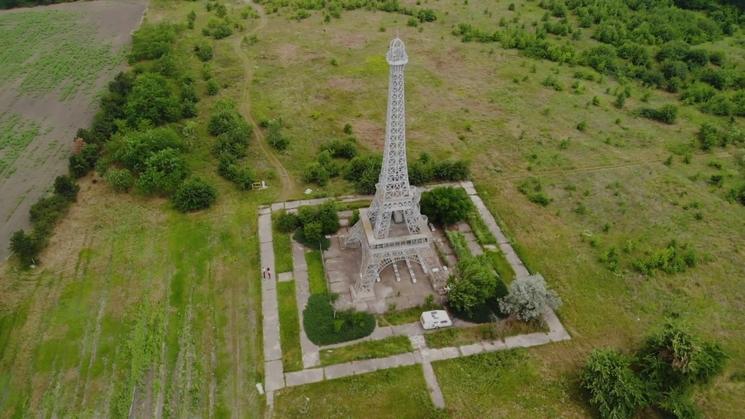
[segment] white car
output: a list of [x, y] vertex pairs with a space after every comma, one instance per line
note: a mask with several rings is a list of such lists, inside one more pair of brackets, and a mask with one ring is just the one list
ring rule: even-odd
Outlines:
[[422, 313], [420, 317], [420, 321], [423, 328], [427, 330], [449, 327], [453, 324], [446, 310], [433, 310], [431, 311], [427, 311]]

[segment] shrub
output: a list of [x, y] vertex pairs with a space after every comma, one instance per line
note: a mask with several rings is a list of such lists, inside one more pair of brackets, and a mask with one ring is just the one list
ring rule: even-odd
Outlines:
[[206, 91], [209, 96], [214, 96], [218, 94], [220, 89], [220, 87], [217, 81], [213, 79], [211, 79], [207, 81], [206, 87]]
[[30, 219], [35, 228], [35, 232], [45, 237], [50, 233], [57, 222], [68, 209], [70, 201], [63, 197], [57, 194], [39, 199], [36, 203], [31, 206], [30, 211]]
[[507, 288], [485, 258], [477, 258], [469, 257], [460, 261], [457, 266], [458, 275], [449, 279], [448, 304], [458, 316], [467, 320], [477, 322], [489, 322], [494, 314], [501, 315], [498, 303], [499, 299], [507, 295]]
[[112, 187], [116, 192], [127, 192], [134, 184], [135, 179], [129, 170], [124, 168], [120, 169], [112, 168], [107, 171], [104, 178]]
[[543, 192], [541, 183], [539, 179], [531, 177], [527, 179], [520, 183], [518, 187], [518, 191], [527, 196], [529, 200], [534, 203], [538, 204], [542, 206], [547, 206], [552, 200]]
[[346, 180], [354, 183], [358, 192], [364, 194], [371, 194], [375, 192], [375, 186], [378, 181], [382, 160], [380, 156], [369, 155], [354, 157], [349, 163], [346, 168], [343, 175]]
[[277, 150], [282, 151], [286, 149], [289, 145], [289, 139], [282, 134], [282, 127], [283, 125], [281, 119], [276, 119], [268, 122], [267, 127], [267, 141], [271, 146]]
[[685, 271], [687, 268], [695, 266], [696, 262], [696, 256], [694, 251], [686, 244], [679, 245], [675, 240], [671, 240], [665, 248], [659, 249], [651, 253], [644, 259], [633, 262], [633, 267], [645, 275], [653, 274], [657, 269], [669, 274], [681, 272]]
[[215, 39], [222, 39], [227, 37], [232, 34], [232, 30], [230, 24], [225, 20], [213, 19], [209, 19], [207, 26], [202, 30], [204, 36], [210, 36]]
[[327, 170], [319, 162], [315, 162], [307, 164], [303, 172], [303, 180], [308, 183], [315, 183], [320, 186], [324, 186], [328, 181], [330, 176]]
[[208, 208], [213, 204], [216, 199], [217, 195], [216, 189], [212, 186], [199, 178], [191, 178], [180, 185], [177, 190], [172, 199], [174, 207], [181, 212], [190, 212]]
[[428, 192], [424, 192], [421, 197], [421, 204], [422, 212], [427, 215], [432, 222], [441, 225], [450, 225], [460, 221], [464, 220], [473, 207], [472, 203], [464, 189], [451, 187], [437, 187]]
[[321, 226], [322, 235], [334, 234], [340, 227], [336, 205], [332, 200], [325, 203], [317, 206], [305, 206], [300, 208], [298, 212], [298, 219], [300, 220], [300, 224], [303, 225], [313, 222], [319, 222]]
[[650, 108], [642, 108], [639, 110], [639, 114], [644, 117], [662, 122], [668, 124], [674, 124], [677, 117], [677, 107], [673, 105], [665, 105], [658, 109]]
[[145, 162], [145, 168], [136, 182], [137, 189], [142, 193], [147, 194], [169, 194], [175, 191], [189, 172], [185, 161], [178, 151], [168, 148], [156, 152], [150, 155]]
[[583, 389], [589, 393], [591, 403], [598, 411], [601, 417], [619, 419], [633, 417], [639, 408], [647, 404], [644, 384], [634, 373], [630, 366], [630, 360], [622, 354], [612, 349], [596, 349], [590, 355], [581, 373], [581, 384]]
[[69, 168], [70, 174], [76, 178], [79, 178], [84, 176], [94, 168], [99, 156], [99, 148], [97, 144], [85, 144], [81, 149], [80, 153], [70, 156], [69, 161]]
[[701, 125], [699, 130], [697, 134], [697, 138], [699, 142], [699, 145], [702, 150], [708, 151], [714, 146], [720, 143], [720, 132], [713, 124], [705, 123]]
[[349, 311], [335, 311], [332, 305], [336, 297], [328, 294], [312, 294], [303, 312], [303, 319], [304, 327], [309, 339], [317, 345], [327, 345], [361, 338], [370, 335], [375, 327], [375, 318], [368, 313]]
[[542, 315], [549, 308], [556, 309], [561, 303], [560, 298], [551, 290], [547, 286], [542, 276], [537, 275], [527, 277], [517, 278], [510, 285], [508, 294], [500, 300], [499, 305], [502, 312], [508, 315], [513, 315], [523, 321], [528, 321], [536, 319]]
[[54, 190], [57, 195], [61, 196], [70, 201], [74, 201], [80, 188], [74, 180], [68, 176], [58, 176], [54, 182]]
[[221, 176], [237, 185], [242, 190], [250, 190], [255, 179], [253, 172], [248, 166], [240, 165], [237, 160], [237, 159], [228, 154], [221, 154], [218, 167], [218, 172]]
[[181, 115], [181, 105], [179, 99], [170, 83], [166, 78], [159, 74], [146, 72], [138, 76], [135, 80], [131, 92], [128, 96], [124, 110], [127, 121], [132, 127], [137, 127], [144, 123], [149, 123], [153, 125], [157, 125], [178, 120]]
[[199, 41], [194, 47], [194, 51], [196, 56], [203, 62], [207, 62], [213, 58], [213, 47], [205, 41]]
[[133, 63], [137, 61], [156, 59], [170, 52], [176, 36], [176, 27], [172, 25], [164, 23], [153, 25], [144, 25], [132, 35], [132, 42], [131, 51], [129, 55], [129, 62]]
[[216, 136], [233, 131], [237, 129], [245, 133], [247, 131], [250, 136], [251, 128], [237, 110], [236, 111], [235, 102], [223, 100], [217, 103], [208, 123], [208, 132], [212, 135]]
[[17, 256], [18, 256], [22, 266], [27, 267], [36, 263], [36, 260], [41, 249], [40, 243], [33, 235], [27, 234], [23, 229], [15, 232], [11, 237], [10, 244], [10, 250]]
[[285, 210], [282, 210], [274, 215], [273, 216], [274, 226], [279, 232], [286, 233], [291, 233], [297, 229], [300, 225], [300, 220], [296, 214], [286, 212]]
[[690, 385], [707, 383], [713, 377], [722, 371], [727, 356], [718, 344], [703, 341], [693, 336], [678, 324], [669, 322], [664, 325], [662, 329], [648, 338], [639, 354], [640, 373], [643, 379], [652, 385], [655, 392], [659, 394], [663, 394], [676, 389], [682, 389]]
[[321, 147], [321, 151], [328, 151], [332, 157], [336, 158], [353, 159], [357, 154], [357, 149], [353, 141], [346, 141], [335, 139], [328, 142]]
[[139, 173], [145, 170], [147, 159], [156, 152], [166, 149], [179, 150], [183, 150], [185, 146], [182, 139], [176, 131], [169, 127], [164, 127], [138, 131], [133, 131], [122, 136], [118, 136], [107, 145], [107, 149], [111, 155], [113, 160], [119, 162], [126, 168], [135, 173]]

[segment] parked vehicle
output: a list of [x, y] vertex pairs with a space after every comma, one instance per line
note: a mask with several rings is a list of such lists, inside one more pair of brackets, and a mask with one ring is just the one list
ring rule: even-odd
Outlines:
[[423, 328], [427, 330], [449, 327], [453, 324], [446, 310], [433, 310], [431, 311], [427, 311], [422, 313], [420, 317], [420, 321]]

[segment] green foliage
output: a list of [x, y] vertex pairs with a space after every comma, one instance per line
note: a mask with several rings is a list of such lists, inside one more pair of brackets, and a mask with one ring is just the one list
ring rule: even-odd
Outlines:
[[410, 182], [415, 185], [420, 185], [434, 181], [458, 181], [467, 180], [469, 173], [468, 163], [462, 160], [450, 160], [436, 161], [430, 157], [427, 153], [423, 153], [408, 167]]
[[169, 80], [159, 74], [146, 72], [137, 76], [124, 108], [126, 119], [131, 126], [137, 127], [143, 124], [157, 125], [178, 120], [181, 115], [181, 106], [179, 98]]
[[227, 153], [220, 154], [218, 169], [218, 173], [226, 179], [234, 183], [242, 190], [250, 190], [255, 179], [253, 172], [248, 166], [239, 164], [238, 160]]
[[[353, 136], [348, 140], [343, 140], [335, 139], [330, 141], [326, 143], [321, 147], [321, 151], [328, 151], [332, 157], [336, 158], [353, 159], [357, 154], [357, 150]], [[351, 127], [350, 130], [351, 133]]]
[[[334, 234], [340, 227], [336, 205], [333, 201], [329, 201], [319, 206], [304, 206], [299, 209], [297, 215], [297, 229], [294, 238], [298, 241], [313, 249], [317, 249], [319, 245], [324, 249], [328, 248], [329, 242], [324, 235]], [[292, 222], [287, 220], [288, 226]]]
[[55, 194], [59, 195], [70, 201], [75, 201], [80, 188], [77, 184], [74, 179], [68, 176], [58, 176], [54, 182], [54, 190]]
[[280, 339], [282, 351], [282, 360], [285, 371], [294, 371], [303, 369], [302, 358], [302, 350], [300, 344], [300, 325], [298, 315], [298, 310], [296, 300], [295, 285], [295, 281], [277, 282], [277, 294], [280, 328]]
[[638, 260], [633, 263], [634, 268], [646, 275], [653, 274], [657, 269], [669, 274], [681, 272], [696, 265], [697, 258], [694, 250], [686, 244], [679, 245], [674, 239], [664, 248], [648, 253], [646, 258]]
[[371, 194], [375, 192], [375, 185], [378, 181], [380, 171], [382, 163], [382, 157], [375, 155], [367, 155], [365, 156], [358, 156], [353, 158], [346, 167], [343, 175], [346, 180], [354, 183], [357, 191], [362, 194]]
[[222, 39], [227, 37], [231, 35], [233, 31], [230, 24], [227, 20], [211, 18], [208, 22], [207, 26], [203, 28], [202, 32], [204, 36], [209, 36], [215, 39]]
[[213, 186], [201, 179], [196, 177], [184, 181], [178, 188], [173, 196], [172, 201], [175, 208], [182, 212], [189, 212], [209, 208], [215, 201], [217, 197], [217, 191]]
[[639, 114], [644, 117], [662, 122], [668, 124], [674, 124], [677, 117], [677, 107], [673, 105], [665, 105], [660, 108], [656, 109], [652, 108], [642, 108], [639, 110]]
[[104, 178], [112, 187], [116, 192], [125, 192], [129, 191], [134, 184], [135, 178], [129, 170], [125, 168], [120, 169], [112, 168], [106, 171]]
[[323, 294], [327, 293], [327, 285], [321, 251], [317, 250], [312, 250], [305, 253], [305, 259], [307, 268], [309, 287], [311, 294]]
[[320, 163], [316, 162], [312, 162], [305, 166], [303, 173], [303, 180], [308, 183], [314, 183], [320, 186], [326, 185], [330, 177], [328, 171]]
[[294, 213], [290, 213], [284, 210], [279, 210], [281, 211], [272, 214], [274, 228], [278, 231], [284, 233], [291, 233], [295, 231], [300, 225], [300, 220], [298, 216]]
[[135, 184], [138, 191], [145, 194], [160, 194], [167, 195], [174, 192], [188, 175], [189, 171], [185, 161], [178, 150], [168, 148], [152, 153], [145, 161], [144, 169], [141, 173]]
[[51, 233], [56, 224], [66, 212], [71, 202], [63, 196], [55, 194], [40, 199], [30, 207], [30, 219], [34, 227], [34, 235], [38, 238], [42, 238], [46, 239]]
[[33, 235], [29, 234], [22, 230], [18, 230], [12, 235], [10, 241], [10, 249], [19, 259], [22, 266], [27, 267], [31, 265], [36, 264], [36, 260], [41, 249], [41, 243]]
[[335, 311], [332, 304], [336, 297], [328, 294], [312, 294], [303, 312], [303, 319], [304, 327], [309, 339], [317, 345], [328, 345], [358, 339], [369, 335], [375, 329], [375, 318], [370, 313], [349, 311]]
[[542, 206], [547, 206], [552, 200], [547, 196], [543, 190], [540, 180], [538, 178], [530, 177], [521, 182], [518, 187], [518, 191], [524, 195], [528, 197], [529, 201], [538, 204]]
[[274, 148], [279, 151], [286, 150], [289, 145], [289, 139], [282, 134], [282, 130], [283, 124], [281, 119], [275, 119], [267, 122], [267, 142]]
[[153, 155], [158, 152], [166, 149], [177, 150], [184, 150], [185, 146], [182, 139], [178, 133], [169, 127], [162, 127], [140, 131], [133, 131], [113, 139], [107, 146], [107, 150], [110, 155], [112, 160], [120, 163], [126, 168], [137, 174], [143, 172], [146, 168], [146, 161]]
[[149, 24], [144, 25], [133, 34], [132, 41], [131, 51], [129, 55], [129, 62], [132, 63], [139, 61], [157, 59], [171, 52], [173, 43], [177, 34], [176, 26], [165, 23]]
[[530, 321], [538, 319], [548, 308], [555, 309], [561, 305], [561, 301], [554, 291], [549, 289], [543, 277], [539, 275], [534, 275], [527, 277], [519, 277], [512, 282], [509, 287], [509, 293], [499, 301], [499, 307], [504, 314], [514, 316], [520, 320], [525, 321]]
[[473, 204], [464, 189], [451, 187], [438, 187], [423, 193], [421, 197], [421, 211], [426, 214], [431, 222], [441, 225], [449, 225], [454, 224], [459, 221], [465, 220], [468, 214], [473, 208]]
[[206, 91], [209, 96], [214, 96], [218, 94], [220, 89], [219, 83], [214, 79], [211, 79], [207, 81], [206, 86]]
[[617, 351], [610, 349], [596, 349], [590, 355], [582, 371], [581, 378], [582, 387], [590, 395], [590, 403], [599, 411], [601, 418], [609, 418], [620, 419], [633, 417], [639, 409], [647, 404], [647, 400], [644, 383], [635, 374], [630, 365], [630, 359]]
[[458, 277], [451, 277], [448, 283], [450, 289], [448, 293], [448, 304], [457, 316], [467, 320], [477, 322], [486, 322], [491, 321], [494, 315], [502, 315], [497, 300], [507, 295], [507, 288], [493, 269], [488, 261], [483, 257], [462, 258], [457, 266]]
[[194, 52], [197, 57], [203, 62], [209, 61], [214, 57], [213, 47], [207, 42], [202, 40], [196, 43], [194, 47]]
[[368, 359], [381, 358], [398, 354], [412, 351], [411, 344], [408, 337], [404, 336], [393, 336], [384, 339], [367, 341], [338, 348], [328, 349], [324, 349], [320, 351], [321, 365], [329, 365]]
[[68, 162], [69, 162], [68, 167], [71, 175], [77, 178], [83, 177], [94, 168], [99, 156], [99, 148], [97, 144], [86, 144], [81, 148], [80, 153], [70, 156]]

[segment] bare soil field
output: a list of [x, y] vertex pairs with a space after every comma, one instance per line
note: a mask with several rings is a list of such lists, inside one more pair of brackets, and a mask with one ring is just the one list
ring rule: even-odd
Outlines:
[[132, 31], [139, 25], [146, 6], [145, 0], [102, 0], [29, 8], [22, 8], [0, 12], [0, 34], [12, 44], [0, 54], [0, 181], [0, 260], [7, 258], [9, 238], [15, 230], [28, 227], [28, 212], [31, 205], [47, 191], [55, 177], [65, 172], [71, 144], [77, 129], [88, 126], [96, 110], [98, 93], [120, 68], [124, 59], [123, 48], [129, 42]]

